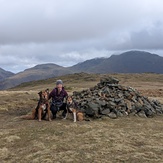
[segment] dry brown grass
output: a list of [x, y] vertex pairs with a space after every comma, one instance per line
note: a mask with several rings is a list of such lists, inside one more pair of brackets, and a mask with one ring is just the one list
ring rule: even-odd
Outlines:
[[110, 119], [96, 120], [89, 122], [82, 122], [74, 123], [70, 120], [64, 121], [59, 119], [51, 122], [43, 121], [40, 123], [36, 121], [24, 121], [20, 120], [14, 116], [10, 116], [10, 119], [5, 119], [1, 116], [1, 123], [2, 127], [0, 131], [0, 147], [1, 145], [0, 159], [4, 162], [52, 162], [123, 162], [162, 162], [163, 158], [162, 151], [163, 153], [163, 134], [162, 117], [157, 117], [150, 119], [144, 119], [136, 117], [121, 118], [114, 120]]
[[[13, 163], [17, 162], [22, 163], [33, 163], [74, 162], [96, 162], [130, 162], [134, 163], [141, 162], [162, 162], [163, 158], [163, 124], [163, 117], [146, 118], [132, 117], [126, 117], [115, 119], [106, 118], [93, 120], [89, 122], [85, 121], [81, 122], [73, 123], [71, 119], [65, 120], [61, 120], [59, 117], [51, 122], [47, 121], [38, 122], [37, 120], [23, 120], [19, 118], [19, 116], [30, 112], [33, 107], [37, 104], [37, 98], [38, 100], [37, 92], [48, 87], [52, 89], [54, 83], [44, 81], [39, 84], [33, 83], [32, 86], [27, 85], [23, 87], [15, 88], [15, 90], [5, 91], [0, 91], [0, 159], [2, 163]], [[145, 95], [158, 99], [163, 102], [163, 75], [151, 74], [113, 74], [112, 76], [116, 77], [121, 80], [120, 84], [131, 86], [141, 91]], [[87, 75], [83, 81], [79, 76], [75, 76], [74, 83], [72, 81], [72, 76], [63, 78], [70, 94], [75, 90], [85, 89], [94, 85], [98, 82], [100, 75], [91, 76]]]

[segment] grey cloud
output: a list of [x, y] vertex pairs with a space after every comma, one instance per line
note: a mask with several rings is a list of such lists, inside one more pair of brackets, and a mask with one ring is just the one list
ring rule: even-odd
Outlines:
[[[139, 1], [132, 3], [128, 0], [124, 0], [123, 2], [117, 0], [111, 1], [104, 0], [98, 1], [94, 0], [86, 1], [87, 0], [79, 1], [71, 0], [69, 3], [65, 0], [58, 1], [54, 1], [36, 0], [32, 3], [28, 1], [17, 0], [15, 5], [15, 1], [11, 1], [5, 0], [2, 4], [0, 8], [0, 15], [5, 15], [5, 19], [1, 17], [0, 26], [1, 26], [0, 35], [1, 35], [0, 40], [1, 44], [13, 43], [32, 42], [50, 42], [82, 40], [95, 38], [100, 37], [104, 37], [109, 34], [113, 31], [120, 28], [124, 28], [129, 26], [138, 21], [142, 12], [141, 10]], [[9, 4], [3, 7], [3, 3]], [[136, 11], [139, 10], [139, 12]]]
[[148, 26], [147, 26], [139, 31], [133, 31], [128, 34], [127, 34], [126, 38], [124, 35], [123, 39], [124, 38], [123, 42], [119, 42], [119, 44], [115, 47], [118, 49], [146, 49], [151, 50], [153, 49], [158, 50], [162, 50], [163, 48], [163, 43], [162, 45], [163, 39], [163, 24], [161, 23], [154, 23]]
[[121, 51], [136, 49], [144, 50], [149, 49], [150, 51], [157, 50], [163, 50], [163, 23], [163, 12], [162, 8], [163, 4], [163, 0], [153, 0], [143, 1], [139, 0], [135, 1], [127, 0], [119, 1], [121, 0], [69, 0], [71, 1], [63, 0], [36, 0], [32, 1], [24, 0], [0, 0], [0, 67], [10, 70], [19, 71], [37, 64], [52, 62], [64, 66], [69, 66], [87, 59], [98, 57], [108, 57], [112, 54]]
[[139, 32], [132, 33], [131, 38], [131, 42], [133, 43], [133, 47], [135, 47], [143, 49], [163, 49], [163, 25], [159, 26], [157, 26], [159, 25], [155, 26], [150, 30], [145, 30], [145, 29]]

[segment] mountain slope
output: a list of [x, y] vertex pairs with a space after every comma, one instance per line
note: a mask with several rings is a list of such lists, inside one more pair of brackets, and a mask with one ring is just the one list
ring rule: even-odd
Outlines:
[[61, 66], [59, 66], [55, 64], [41, 64], [43, 65], [38, 65], [32, 68], [27, 69], [24, 71], [14, 75], [1, 82], [0, 83], [0, 89], [5, 89], [13, 87], [20, 84], [24, 82], [27, 82], [36, 80], [45, 79], [58, 76], [73, 73], [70, 70]]
[[15, 74], [9, 71], [3, 70], [5, 69], [0, 68], [0, 81], [2, 81], [9, 77], [14, 75]]
[[[100, 59], [95, 62], [94, 59], [87, 61], [87, 69], [85, 69], [85, 72], [96, 73], [141, 73], [148, 72], [159, 73], [163, 73], [163, 57], [153, 54], [147, 52], [139, 51], [128, 51], [130, 52], [126, 52], [119, 55], [112, 55], [111, 57], [107, 58]], [[83, 70], [84, 65], [85, 67], [85, 62], [84, 62], [82, 63], [81, 63], [71, 67], [71, 70], [76, 69], [76, 66], [78, 66], [78, 70], [84, 71]]]
[[147, 52], [139, 51], [129, 51], [118, 55], [112, 55], [111, 57], [107, 58], [97, 58], [89, 60], [87, 60], [81, 63], [79, 63], [73, 66], [65, 68], [66, 67], [59, 66], [55, 64], [46, 64], [38, 65], [34, 67], [14, 75], [8, 78], [3, 81], [0, 81], [0, 89], [5, 89], [13, 87], [22, 83], [25, 82], [55, 77], [67, 74], [71, 74], [75, 72], [98, 73], [104, 74], [109, 73], [143, 73], [148, 72], [159, 73], [163, 74], [163, 57], [153, 54]]
[[131, 51], [123, 53], [120, 55], [114, 55], [109, 58], [103, 62], [104, 63], [98, 65], [94, 71], [97, 71], [98, 68], [99, 72], [106, 73], [110, 72], [125, 73], [141, 73], [148, 72], [159, 73], [163, 73], [163, 57], [157, 56], [159, 55], [149, 53], [147, 52], [134, 51]]
[[96, 69], [97, 65], [102, 64], [100, 63], [104, 63], [102, 62], [107, 58], [95, 58], [93, 59], [87, 60], [83, 62], [77, 64], [71, 67], [69, 67], [69, 69], [75, 72], [90, 72], [90, 69], [94, 69], [92, 68]]

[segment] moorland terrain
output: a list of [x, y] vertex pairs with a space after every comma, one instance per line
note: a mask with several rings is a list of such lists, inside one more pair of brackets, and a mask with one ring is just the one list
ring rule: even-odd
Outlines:
[[20, 119], [20, 115], [28, 114], [36, 106], [38, 98], [38, 92], [47, 88], [52, 90], [57, 79], [62, 79], [66, 90], [67, 90], [70, 95], [74, 91], [80, 91], [91, 87], [97, 84], [102, 77], [107, 76], [111, 76], [120, 80], [120, 84], [126, 86], [130, 86], [138, 90], [142, 95], [147, 96], [151, 99], [156, 99], [163, 103], [163, 74], [148, 73], [138, 74], [97, 74], [77, 73], [49, 79], [24, 83], [16, 87], [6, 90], [0, 91], [0, 159], [2, 163], [13, 163], [17, 162], [22, 163], [39, 163], [68, 162], [116, 162], [130, 162], [134, 163], [141, 162], [162, 162], [163, 158], [163, 116], [155, 116], [152, 118], [142, 118], [133, 116], [129, 116], [115, 119], [111, 119], [107, 117], [102, 119], [89, 119], [92, 121], [86, 121], [74, 123], [73, 122], [70, 116], [68, 120], [62, 120], [58, 114], [57, 119], [51, 122], [47, 121], [38, 122], [37, 120], [26, 120]]

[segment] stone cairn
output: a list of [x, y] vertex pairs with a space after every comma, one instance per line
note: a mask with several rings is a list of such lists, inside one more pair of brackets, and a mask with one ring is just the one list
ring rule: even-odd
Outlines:
[[73, 92], [73, 96], [74, 102], [75, 100], [78, 105], [79, 109], [80, 110], [85, 113], [85, 115], [90, 117], [99, 118], [103, 116], [107, 116], [111, 118], [115, 118], [124, 116], [133, 115], [143, 117], [152, 117], [155, 115], [159, 115], [163, 114], [163, 106], [159, 101], [155, 100], [150, 100], [146, 97], [142, 96], [139, 92], [131, 87], [129, 87], [123, 86], [118, 84], [120, 80], [110, 77], [106, 78], [104, 78], [99, 81], [101, 82], [92, 88], [78, 92]]

